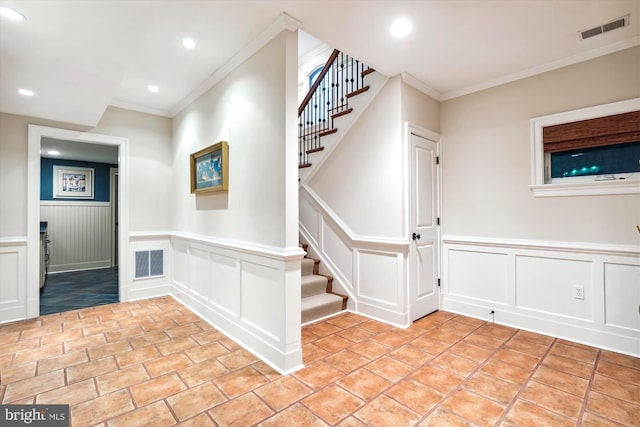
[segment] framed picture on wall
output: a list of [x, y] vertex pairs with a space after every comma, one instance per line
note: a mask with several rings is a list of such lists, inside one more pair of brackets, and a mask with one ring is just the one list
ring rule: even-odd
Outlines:
[[53, 198], [59, 198], [82, 199], [94, 199], [94, 168], [73, 167], [53, 165]]
[[221, 141], [215, 144], [190, 155], [191, 193], [199, 193], [219, 191], [228, 191], [228, 169], [229, 165], [228, 154], [228, 143], [225, 141]]

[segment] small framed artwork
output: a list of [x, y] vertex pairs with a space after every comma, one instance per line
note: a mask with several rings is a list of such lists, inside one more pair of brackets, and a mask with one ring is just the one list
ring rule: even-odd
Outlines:
[[83, 199], [94, 199], [94, 168], [73, 167], [53, 165], [53, 198], [60, 198]]
[[228, 191], [228, 169], [229, 165], [228, 154], [228, 143], [225, 141], [221, 141], [215, 144], [190, 155], [191, 193], [199, 193], [219, 191]]

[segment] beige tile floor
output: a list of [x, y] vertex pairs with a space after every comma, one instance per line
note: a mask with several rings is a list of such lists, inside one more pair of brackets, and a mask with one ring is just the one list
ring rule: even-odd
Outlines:
[[640, 359], [445, 312], [437, 312], [402, 330], [349, 312], [304, 327], [302, 332], [305, 369], [283, 377], [170, 297], [78, 310], [0, 326], [0, 402], [24, 404], [61, 403], [71, 404], [72, 426], [289, 426], [553, 426], [640, 426]]

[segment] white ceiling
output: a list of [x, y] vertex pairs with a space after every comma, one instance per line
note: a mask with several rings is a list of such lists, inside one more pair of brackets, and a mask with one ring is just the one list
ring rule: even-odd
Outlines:
[[[0, 20], [0, 111], [92, 126], [98, 122], [109, 104], [171, 116], [233, 58], [254, 41], [285, 13], [299, 22], [301, 29], [319, 39], [360, 59], [389, 77], [402, 73], [409, 82], [438, 99], [443, 100], [640, 44], [639, 0], [242, 0], [0, 0], [0, 4], [17, 9], [28, 18], [22, 23]], [[577, 32], [599, 25], [630, 13], [630, 25], [582, 42]], [[387, 31], [394, 18], [409, 17], [415, 29], [405, 40], [392, 39]], [[196, 50], [185, 50], [180, 42], [187, 35], [197, 42]], [[34, 98], [21, 97], [16, 91], [23, 86], [38, 93]], [[152, 95], [146, 88], [149, 83], [159, 86], [160, 92]]]
[[[118, 164], [119, 156], [119, 150], [117, 146], [96, 144], [72, 141], [61, 140], [47, 137], [41, 137], [41, 157], [46, 158], [71, 160], [111, 164]], [[60, 154], [51, 153], [52, 151]]]

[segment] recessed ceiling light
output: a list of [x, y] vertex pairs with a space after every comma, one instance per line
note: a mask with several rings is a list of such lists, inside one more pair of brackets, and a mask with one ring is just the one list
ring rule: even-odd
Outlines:
[[148, 85], [147, 88], [149, 92], [155, 93], [159, 92], [159, 87], [154, 85]]
[[400, 18], [393, 22], [389, 29], [390, 34], [395, 37], [399, 38], [405, 37], [412, 32], [412, 23], [408, 19], [404, 18]]
[[57, 155], [55, 156], [62, 154], [58, 151], [54, 150], [50, 150], [46, 152], [48, 153], [46, 154], [53, 155]]
[[192, 39], [187, 37], [182, 40], [182, 45], [187, 49], [194, 49], [195, 47], [195, 41]]
[[17, 21], [22, 21], [26, 20], [26, 17], [21, 13], [15, 10], [5, 6], [0, 6], [0, 16], [1, 16], [10, 20]]
[[22, 88], [20, 89], [18, 89], [18, 93], [19, 93], [24, 96], [31, 97], [35, 96], [35, 92], [31, 90]]

